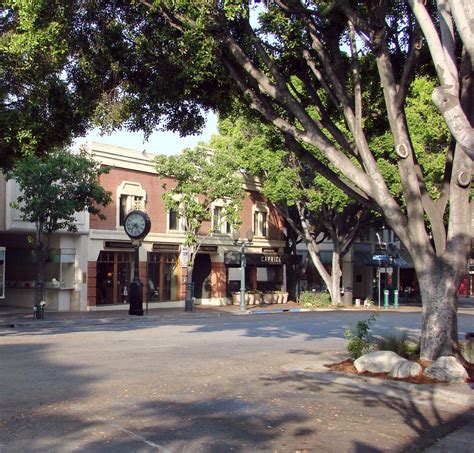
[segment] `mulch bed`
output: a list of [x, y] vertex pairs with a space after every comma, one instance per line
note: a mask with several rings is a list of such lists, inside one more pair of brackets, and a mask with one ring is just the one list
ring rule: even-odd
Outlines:
[[[363, 376], [375, 377], [381, 379], [399, 381], [408, 382], [416, 384], [446, 384], [447, 382], [428, 378], [422, 374], [418, 376], [404, 379], [393, 378], [389, 377], [389, 373], [379, 373], [363, 372], [361, 373], [357, 372], [352, 359], [347, 359], [343, 361], [331, 364], [325, 364], [324, 366], [334, 371]], [[469, 376], [469, 382], [474, 382], [474, 365], [466, 362], [462, 362]], [[424, 370], [431, 362], [422, 360], [417, 360]]]

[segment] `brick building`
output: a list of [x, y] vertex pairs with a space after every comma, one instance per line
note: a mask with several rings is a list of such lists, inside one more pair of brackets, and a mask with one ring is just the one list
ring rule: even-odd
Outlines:
[[[91, 217], [88, 246], [87, 287], [87, 309], [102, 309], [123, 307], [128, 301], [128, 287], [136, 266], [132, 244], [124, 232], [123, 221], [128, 211], [137, 207], [146, 211], [150, 217], [152, 226], [139, 251], [139, 270], [144, 289], [144, 299], [151, 307], [184, 305], [186, 266], [183, 225], [174, 213], [166, 210], [162, 196], [164, 180], [159, 179], [154, 169], [152, 154], [95, 143], [88, 143], [89, 150], [96, 160], [112, 168], [109, 173], [101, 176], [101, 185], [112, 194], [112, 203], [102, 211], [108, 218], [104, 221]], [[252, 244], [246, 248], [247, 265], [246, 270], [247, 289], [270, 291], [285, 289], [283, 221], [272, 206], [266, 202], [259, 192], [255, 182], [243, 180], [247, 195], [243, 203], [241, 232], [243, 237], [250, 228], [255, 235]], [[239, 290], [240, 278], [240, 247], [233, 244], [231, 226], [219, 221], [219, 231], [206, 237], [196, 258], [193, 274], [195, 303], [216, 304], [229, 303], [232, 290]], [[212, 220], [219, 218], [222, 204], [217, 202], [212, 207]], [[202, 234], [206, 235], [212, 225], [208, 223], [203, 225]]]

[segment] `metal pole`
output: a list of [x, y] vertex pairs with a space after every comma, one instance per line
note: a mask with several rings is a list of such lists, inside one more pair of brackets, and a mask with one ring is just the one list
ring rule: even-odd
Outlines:
[[381, 284], [380, 263], [379, 261], [378, 274], [378, 304], [379, 310], [381, 307]]
[[245, 269], [246, 265], [245, 248], [245, 241], [242, 241], [241, 248], [241, 278], [240, 299], [240, 310], [241, 312], [245, 311]]
[[142, 291], [142, 284], [139, 277], [139, 248], [140, 244], [138, 242], [135, 246], [135, 259], [134, 280], [130, 283], [129, 296], [129, 300], [130, 304], [129, 309], [129, 315], [143, 316]]

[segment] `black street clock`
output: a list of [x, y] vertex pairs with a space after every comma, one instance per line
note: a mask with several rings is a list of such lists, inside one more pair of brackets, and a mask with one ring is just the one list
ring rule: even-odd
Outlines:
[[151, 222], [149, 216], [145, 212], [138, 210], [133, 210], [128, 213], [125, 219], [124, 224], [124, 228], [127, 235], [133, 240], [140, 240], [146, 237], [150, 230], [151, 226]]

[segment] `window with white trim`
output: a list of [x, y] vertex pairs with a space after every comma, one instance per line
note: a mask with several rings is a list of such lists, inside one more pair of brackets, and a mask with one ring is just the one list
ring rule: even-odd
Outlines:
[[220, 205], [214, 205], [212, 213], [212, 229], [215, 233], [228, 234], [232, 234], [232, 227], [230, 223], [226, 220], [224, 211], [224, 207]]
[[181, 217], [178, 210], [173, 208], [168, 211], [167, 216], [168, 221], [167, 222], [167, 229], [168, 231], [172, 231], [181, 232], [186, 231], [186, 227], [185, 220], [182, 216]]
[[266, 207], [261, 206], [257, 206], [254, 210], [253, 215], [253, 232], [255, 236], [260, 237], [268, 237], [268, 211]]
[[117, 207], [118, 225], [123, 226], [125, 218], [130, 211], [138, 209], [141, 210], [145, 210], [146, 192], [139, 183], [123, 181], [117, 189], [117, 201], [118, 209]]

